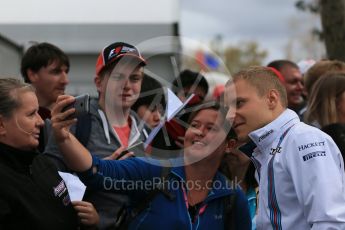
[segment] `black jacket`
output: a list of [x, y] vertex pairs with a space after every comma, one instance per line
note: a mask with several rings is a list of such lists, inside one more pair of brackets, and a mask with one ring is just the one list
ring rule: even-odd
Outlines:
[[0, 143], [0, 229], [77, 229], [78, 223], [76, 213], [71, 203], [66, 186], [48, 157], [44, 155], [37, 155], [36, 152], [25, 152]]

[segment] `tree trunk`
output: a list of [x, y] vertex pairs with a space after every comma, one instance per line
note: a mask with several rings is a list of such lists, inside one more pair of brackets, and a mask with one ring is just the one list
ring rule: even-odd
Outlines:
[[334, 60], [340, 60], [345, 62], [345, 0], [320, 0], [320, 7], [321, 21], [323, 29], [323, 37], [324, 37], [327, 54], [329, 59]]

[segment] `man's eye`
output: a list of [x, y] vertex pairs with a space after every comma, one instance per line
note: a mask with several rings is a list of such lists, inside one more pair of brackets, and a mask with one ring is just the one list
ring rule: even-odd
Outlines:
[[112, 76], [111, 74], [111, 79], [115, 80], [119, 80], [123, 79], [123, 76], [119, 74], [113, 74]]
[[236, 102], [236, 106], [239, 107], [243, 105], [244, 103], [245, 102], [241, 100]]
[[56, 75], [62, 72], [61, 71], [60, 69], [55, 69], [50, 72], [55, 75]]
[[132, 77], [129, 79], [133, 82], [136, 82], [140, 81], [140, 78], [138, 77]]

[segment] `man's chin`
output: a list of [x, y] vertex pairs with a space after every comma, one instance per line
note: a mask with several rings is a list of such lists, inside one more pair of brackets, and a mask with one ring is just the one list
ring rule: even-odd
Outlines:
[[298, 97], [295, 98], [292, 100], [291, 101], [289, 104], [291, 104], [291, 107], [296, 107], [300, 106], [303, 102], [303, 98], [302, 97], [296, 98]]
[[241, 142], [245, 143], [249, 141], [250, 140], [249, 136], [244, 134], [245, 135], [238, 135], [237, 138], [239, 142]]

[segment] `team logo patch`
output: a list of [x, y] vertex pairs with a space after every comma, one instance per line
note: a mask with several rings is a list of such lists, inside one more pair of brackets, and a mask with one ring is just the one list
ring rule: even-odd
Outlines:
[[67, 189], [65, 184], [63, 180], [55, 187], [53, 187], [54, 194], [57, 198], [57, 196], [60, 197], [62, 196]]
[[118, 47], [113, 49], [109, 52], [108, 59], [109, 60], [114, 57], [118, 55], [120, 52], [122, 47]]
[[313, 158], [318, 157], [322, 157], [326, 156], [326, 155], [325, 151], [317, 151], [310, 153], [303, 156], [303, 160], [306, 161], [307, 161]]
[[223, 215], [221, 214], [217, 215], [214, 215], [215, 220], [219, 220], [223, 219]]
[[136, 49], [134, 48], [129, 47], [125, 46], [123, 46], [121, 50], [121, 53], [136, 52]]
[[281, 153], [282, 147], [278, 147], [276, 148], [271, 148], [270, 155], [274, 155], [278, 153]]
[[323, 141], [321, 142], [316, 142], [305, 144], [298, 146], [298, 150], [300, 151], [310, 148], [318, 146], [324, 146], [325, 142]]
[[258, 142], [260, 142], [266, 138], [271, 134], [273, 133], [273, 130], [272, 129], [270, 130], [266, 133], [259, 137]]

